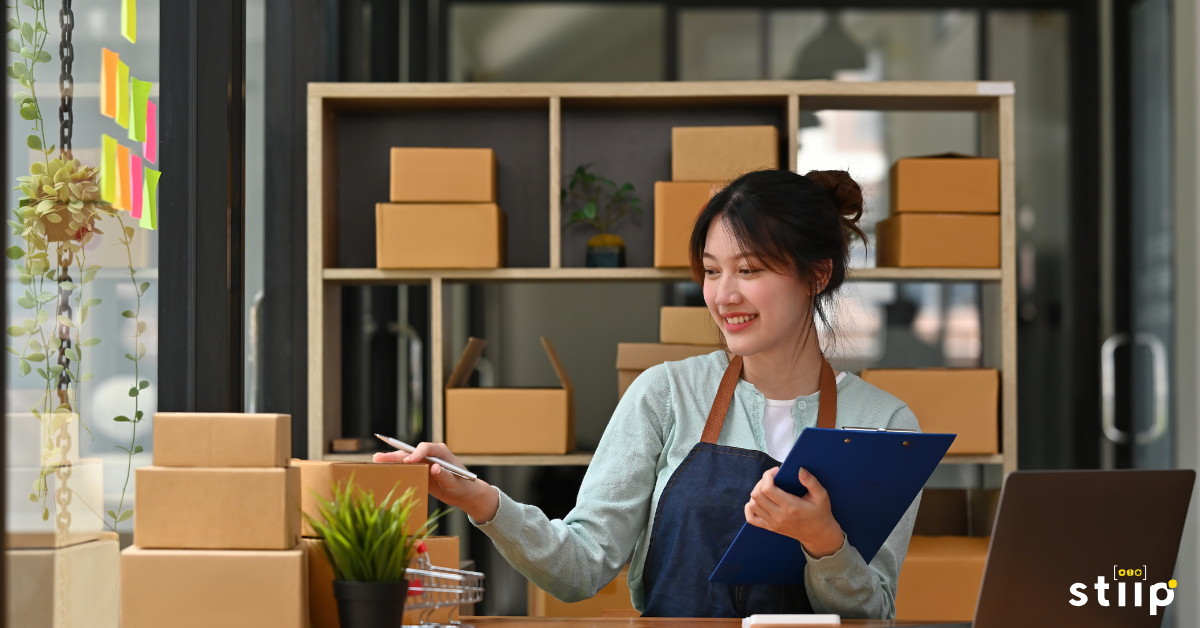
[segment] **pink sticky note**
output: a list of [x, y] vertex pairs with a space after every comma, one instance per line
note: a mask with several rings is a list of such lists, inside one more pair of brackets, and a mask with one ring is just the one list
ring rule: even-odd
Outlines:
[[135, 155], [130, 155], [131, 190], [134, 191], [132, 198], [131, 218], [138, 219], [142, 218], [143, 200], [143, 194], [139, 192], [143, 189], [143, 175], [142, 158]]
[[143, 150], [144, 157], [147, 163], [155, 164], [157, 157], [157, 133], [156, 106], [154, 102], [148, 100], [147, 104], [145, 125], [146, 123], [145, 140]]

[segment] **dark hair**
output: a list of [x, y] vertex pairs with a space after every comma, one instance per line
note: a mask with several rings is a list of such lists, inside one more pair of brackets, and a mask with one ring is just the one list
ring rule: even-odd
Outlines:
[[[862, 190], [845, 170], [811, 171], [805, 175], [783, 170], [763, 170], [748, 173], [735, 180], [711, 198], [698, 217], [689, 244], [690, 263], [694, 279], [701, 283], [703, 276], [703, 254], [710, 225], [717, 219], [724, 220], [741, 251], [756, 257], [768, 268], [776, 272], [790, 274], [807, 284], [813, 297], [813, 311], [824, 324], [830, 324], [828, 303], [845, 279], [850, 240], [854, 235], [866, 242], [865, 234], [857, 224], [863, 213]], [[832, 270], [827, 284], [818, 292], [817, 269], [822, 260], [831, 260]]]

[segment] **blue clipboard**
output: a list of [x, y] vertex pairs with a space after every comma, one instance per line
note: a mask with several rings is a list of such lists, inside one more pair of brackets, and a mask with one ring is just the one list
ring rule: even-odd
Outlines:
[[[946, 453], [957, 435], [826, 428], [804, 428], [776, 476], [775, 485], [799, 497], [808, 491], [799, 481], [798, 474], [802, 466], [814, 475], [829, 494], [832, 513], [846, 534], [849, 541], [869, 564], [893, 530]], [[745, 523], [708, 580], [715, 583], [794, 585], [803, 584], [806, 561], [801, 544], [794, 539]]]

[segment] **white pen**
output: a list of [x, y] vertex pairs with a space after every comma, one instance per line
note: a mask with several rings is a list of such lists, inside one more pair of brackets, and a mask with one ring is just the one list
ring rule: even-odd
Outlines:
[[[479, 476], [456, 465], [452, 464], [433, 456], [426, 456], [425, 459], [438, 464], [445, 469], [455, 475], [470, 481], [475, 481]], [[375, 434], [381, 440], [399, 450], [409, 453], [413, 453], [416, 448], [399, 440], [381, 435]]]

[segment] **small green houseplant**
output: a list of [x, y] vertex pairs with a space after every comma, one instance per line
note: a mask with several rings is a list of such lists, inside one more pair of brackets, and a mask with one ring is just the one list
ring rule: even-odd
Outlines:
[[626, 267], [625, 243], [621, 237], [611, 232], [612, 226], [632, 211], [641, 214], [640, 199], [633, 195], [634, 187], [631, 183], [617, 184], [611, 180], [589, 172], [590, 164], [579, 166], [569, 177], [561, 195], [564, 206], [569, 203], [580, 208], [572, 213], [564, 228], [579, 223], [588, 224], [600, 232], [588, 240], [585, 266], [590, 267]]
[[399, 624], [409, 592], [405, 574], [419, 547], [428, 536], [434, 523], [442, 513], [426, 518], [416, 534], [408, 533], [408, 522], [411, 517], [425, 515], [413, 511], [419, 503], [411, 487], [395, 497], [398, 484], [377, 506], [373, 491], [367, 491], [355, 484], [352, 476], [346, 483], [334, 485], [332, 501], [326, 501], [318, 495], [318, 516], [303, 515], [323, 542], [322, 548], [334, 572], [334, 594], [338, 607], [339, 622], [342, 628], [390, 628]]

